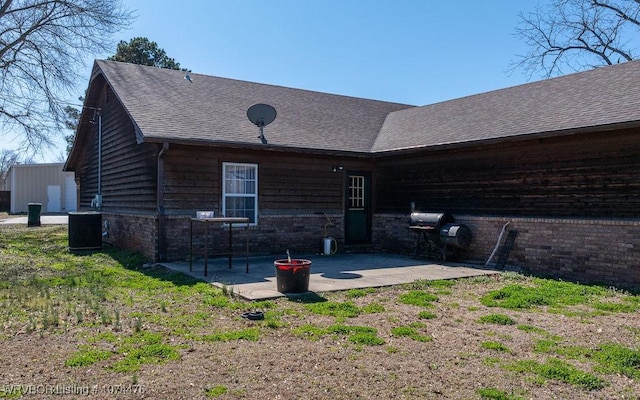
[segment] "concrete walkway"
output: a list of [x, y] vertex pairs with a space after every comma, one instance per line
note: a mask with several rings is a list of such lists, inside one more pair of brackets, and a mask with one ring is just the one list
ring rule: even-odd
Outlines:
[[[64, 225], [68, 224], [68, 215], [41, 215], [40, 219], [41, 225]], [[27, 225], [28, 221], [28, 216], [9, 216], [8, 218], [0, 220], [0, 224], [22, 224]]]
[[[429, 261], [408, 256], [389, 254], [337, 254], [331, 256], [311, 255], [296, 257], [312, 260], [309, 290], [313, 292], [337, 291], [360, 288], [388, 286], [412, 282], [416, 280], [428, 280], [451, 279], [496, 274], [500, 272], [479, 267], [454, 263], [434, 264]], [[248, 300], [257, 300], [281, 297], [285, 295], [277, 291], [274, 261], [275, 257], [253, 257], [249, 259], [249, 273], [245, 272], [245, 258], [240, 257], [233, 259], [233, 267], [229, 270], [227, 258], [210, 259], [208, 263], [208, 276], [204, 277], [204, 264], [203, 259], [193, 263], [193, 271], [189, 272], [189, 262], [162, 263], [162, 265], [176, 271], [182, 272], [220, 287], [225, 286], [235, 294]]]

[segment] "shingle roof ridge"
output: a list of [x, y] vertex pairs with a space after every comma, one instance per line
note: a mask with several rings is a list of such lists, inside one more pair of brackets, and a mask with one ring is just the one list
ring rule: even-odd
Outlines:
[[372, 148], [373, 153], [395, 150], [430, 147], [459, 143], [469, 143], [480, 140], [489, 140], [556, 131], [560, 132], [583, 127], [600, 126], [627, 121], [640, 120], [640, 85], [632, 83], [640, 81], [640, 59], [623, 63], [507, 87], [393, 112], [388, 115]]
[[384, 121], [389, 112], [416, 106], [370, 99], [221, 77], [189, 72], [192, 82], [183, 79], [187, 72], [104, 60], [96, 60], [93, 76], [102, 75], [110, 86], [137, 128], [142, 139], [148, 141], [172, 141], [250, 146], [260, 145], [255, 136], [245, 132], [252, 127], [246, 116], [247, 108], [258, 102], [264, 102], [275, 107], [279, 116], [269, 127], [268, 143], [272, 148], [278, 146], [282, 148], [369, 153]]
[[377, 99], [337, 93], [319, 91], [319, 90], [301, 88], [261, 82], [238, 78], [231, 78], [217, 75], [213, 75], [188, 71], [182, 71], [143, 65], [111, 60], [101, 59], [97, 59], [96, 62], [101, 63], [110, 63], [125, 64], [138, 67], [154, 69], [164, 71], [169, 71], [187, 73], [192, 77], [202, 77], [210, 79], [218, 79], [231, 82], [245, 83], [251, 85], [258, 85], [268, 87], [294, 91], [299, 91], [307, 93], [313, 93], [325, 96], [334, 96], [344, 98], [348, 98], [360, 101], [367, 101], [386, 104], [392, 104], [410, 107], [417, 107], [417, 105], [413, 104], [389, 101]]
[[625, 64], [640, 63], [640, 59], [612, 65], [597, 66], [591, 69], [583, 71], [576, 71], [563, 75], [540, 79], [511, 86], [493, 89], [482, 92], [473, 93], [450, 99], [439, 101], [418, 106], [416, 107], [425, 107], [432, 106], [444, 103], [455, 102], [469, 98], [491, 96], [497, 93], [524, 89], [528, 87], [542, 85], [551, 85], [557, 81], [564, 81], [570, 78], [578, 76], [583, 76], [610, 68], [614, 68]]

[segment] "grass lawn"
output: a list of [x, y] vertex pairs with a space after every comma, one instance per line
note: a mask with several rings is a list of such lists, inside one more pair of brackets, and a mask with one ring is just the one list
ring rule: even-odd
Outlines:
[[[7, 225], [0, 229], [0, 398], [76, 398], [133, 399], [357, 399], [530, 399], [553, 398], [576, 399], [640, 399], [640, 296], [609, 288], [536, 278], [513, 273], [449, 281], [421, 281], [392, 287], [312, 294], [294, 299], [248, 302], [191, 277], [150, 264], [138, 254], [106, 247], [100, 252], [73, 255], [67, 251], [67, 227], [59, 226], [27, 227]], [[245, 320], [243, 312], [264, 310], [265, 320]]]

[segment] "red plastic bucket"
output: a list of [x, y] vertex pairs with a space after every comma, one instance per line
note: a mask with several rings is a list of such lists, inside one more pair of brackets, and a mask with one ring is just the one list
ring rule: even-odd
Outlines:
[[293, 259], [290, 261], [287, 259], [282, 259], [274, 261], [276, 272], [277, 290], [282, 293], [300, 293], [307, 292], [309, 286], [310, 268], [312, 263], [310, 260], [302, 259]]

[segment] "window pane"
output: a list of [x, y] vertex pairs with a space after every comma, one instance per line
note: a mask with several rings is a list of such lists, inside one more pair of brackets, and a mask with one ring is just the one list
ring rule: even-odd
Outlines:
[[245, 181], [244, 184], [244, 191], [243, 193], [251, 194], [255, 194], [255, 181]]
[[349, 206], [352, 208], [364, 208], [364, 176], [349, 176]]
[[257, 223], [258, 183], [257, 181], [258, 173], [256, 164], [227, 163], [223, 163], [223, 197], [222, 202], [224, 215], [228, 217], [247, 217], [253, 224]]
[[230, 165], [225, 168], [225, 193], [230, 194], [256, 194], [256, 167]]
[[255, 223], [255, 197], [241, 197], [227, 196], [225, 200], [225, 204], [226, 214], [227, 217], [244, 217], [249, 218], [251, 223]]

